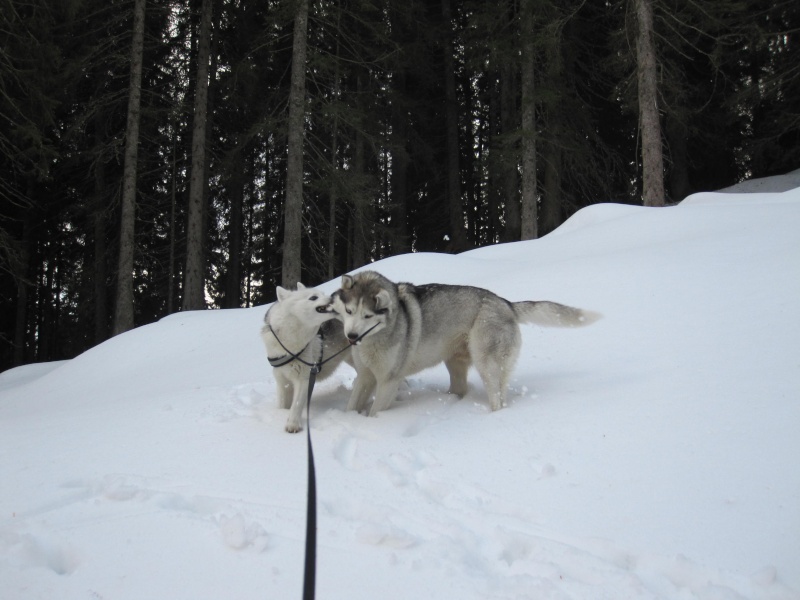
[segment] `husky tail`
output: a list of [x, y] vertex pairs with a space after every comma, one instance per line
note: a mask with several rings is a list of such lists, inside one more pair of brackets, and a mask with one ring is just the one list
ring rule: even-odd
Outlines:
[[548, 327], [578, 327], [592, 324], [603, 316], [598, 313], [584, 310], [549, 301], [523, 301], [511, 303], [516, 316], [519, 323], [535, 324]]

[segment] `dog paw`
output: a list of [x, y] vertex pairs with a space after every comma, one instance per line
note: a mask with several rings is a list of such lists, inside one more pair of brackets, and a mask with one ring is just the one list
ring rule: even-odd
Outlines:
[[289, 433], [295, 433], [299, 432], [303, 429], [302, 428], [299, 423], [294, 423], [288, 422], [285, 427], [285, 431]]

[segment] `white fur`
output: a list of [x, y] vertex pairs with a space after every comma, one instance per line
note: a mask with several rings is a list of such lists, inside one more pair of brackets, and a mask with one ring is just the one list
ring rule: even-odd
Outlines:
[[[318, 311], [329, 306], [331, 298], [316, 288], [305, 288], [302, 283], [298, 283], [296, 292], [280, 287], [276, 288], [277, 300], [267, 312], [261, 334], [269, 357], [275, 358], [287, 355], [287, 349], [309, 363], [316, 363], [323, 352], [323, 358], [346, 346], [347, 341], [342, 334], [340, 325], [335, 321], [328, 326], [324, 341], [318, 334], [321, 326], [335, 317], [334, 313]], [[310, 367], [296, 359], [285, 365], [272, 368], [276, 382], [279, 407], [289, 409], [289, 415], [285, 429], [293, 434], [301, 430], [301, 416], [307, 401]], [[342, 361], [352, 362], [349, 349], [324, 365], [317, 378], [323, 379], [332, 373]]]

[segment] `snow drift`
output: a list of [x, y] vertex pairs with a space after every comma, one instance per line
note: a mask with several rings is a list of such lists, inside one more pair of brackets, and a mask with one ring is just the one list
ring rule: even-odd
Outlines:
[[[604, 313], [602, 321], [580, 331], [524, 327], [522, 353], [509, 390], [509, 408], [492, 414], [477, 374], [470, 372], [471, 392], [461, 401], [446, 395], [447, 373], [442, 366], [411, 377], [392, 409], [372, 419], [344, 411], [354, 373], [346, 366], [317, 387], [311, 409], [319, 497], [317, 598], [431, 598], [718, 598], [800, 599], [800, 323], [800, 188], [780, 193], [697, 194], [675, 207], [656, 209], [616, 205], [591, 205], [541, 240], [494, 246], [457, 255], [411, 254], [369, 265], [394, 280], [469, 284], [486, 287], [511, 300], [552, 300]], [[301, 596], [305, 521], [305, 437], [284, 433], [285, 412], [276, 408], [274, 383], [258, 333], [265, 307], [181, 314], [121, 335], [68, 362], [24, 367], [0, 374], [0, 587], [4, 599], [144, 599], [289, 598]]]

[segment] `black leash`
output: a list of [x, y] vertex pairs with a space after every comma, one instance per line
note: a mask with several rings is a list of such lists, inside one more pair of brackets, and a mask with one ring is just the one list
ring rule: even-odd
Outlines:
[[307, 416], [307, 427], [308, 482], [305, 553], [303, 600], [314, 600], [315, 596], [316, 562], [316, 540], [317, 524], [316, 501], [316, 484], [314, 458], [310, 432], [310, 404], [316, 377], [323, 365], [359, 342], [379, 324], [377, 323], [360, 335], [351, 345], [350, 343], [329, 357], [323, 360], [321, 348], [319, 360], [313, 363], [307, 361], [300, 357], [310, 343], [297, 353], [293, 353], [284, 345], [271, 326], [267, 324], [270, 331], [283, 349], [287, 352], [286, 356], [267, 359], [273, 367], [283, 366], [295, 360], [310, 367], [306, 412]]
[[307, 405], [307, 443], [308, 465], [308, 484], [306, 539], [303, 600], [314, 600], [315, 594], [316, 554], [316, 532], [317, 528], [315, 467], [310, 432], [310, 402], [316, 377], [321, 365], [313, 365], [310, 372], [309, 379]]

